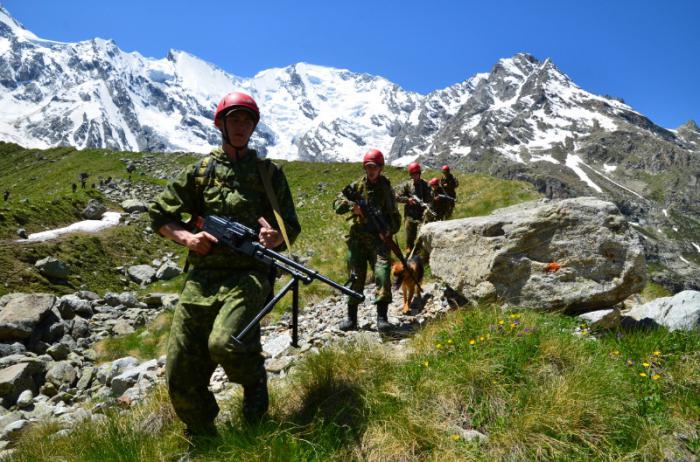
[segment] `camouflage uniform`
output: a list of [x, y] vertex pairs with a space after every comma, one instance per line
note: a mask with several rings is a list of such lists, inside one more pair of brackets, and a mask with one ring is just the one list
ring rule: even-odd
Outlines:
[[[174, 314], [168, 346], [166, 376], [171, 400], [177, 414], [193, 433], [205, 433], [213, 428], [213, 422], [219, 410], [213, 395], [207, 388], [216, 364], [221, 364], [230, 380], [245, 386], [266, 380], [259, 327], [247, 335], [243, 345], [234, 345], [230, 340], [232, 334], [237, 334], [254, 316], [269, 298], [272, 290], [269, 269], [251, 257], [234, 253], [225, 247], [216, 244], [208, 255], [200, 256], [191, 252], [188, 258], [191, 267]], [[276, 222], [258, 168], [260, 162], [271, 174], [271, 181], [291, 243], [301, 231], [284, 172], [269, 161], [258, 159], [255, 151], [249, 150], [239, 161], [231, 162], [221, 150], [215, 150], [210, 157], [215, 163], [211, 178], [204, 180], [199, 163], [186, 168], [148, 207], [153, 229], [158, 230], [165, 224], [180, 221], [182, 213], [203, 216], [213, 214], [228, 217], [254, 229], [260, 229], [256, 219], [262, 216], [276, 228]]]
[[430, 201], [430, 209], [432, 213], [426, 213], [426, 222], [439, 221], [446, 219], [454, 206], [454, 202], [441, 186], [438, 186], [431, 191], [432, 198]]
[[[378, 234], [363, 217], [352, 215], [353, 221], [347, 239], [348, 252], [347, 263], [349, 272], [356, 274], [357, 278], [351, 286], [352, 290], [362, 293], [365, 282], [368, 264], [373, 266], [375, 281], [377, 287], [374, 300], [375, 304], [388, 306], [392, 299], [390, 284], [390, 251], [380, 239]], [[372, 184], [364, 177], [350, 184], [350, 188], [362, 196], [370, 204], [376, 207], [383, 215], [391, 233], [394, 234], [400, 228], [400, 215], [397, 208], [390, 182], [386, 177], [380, 175], [377, 183]], [[335, 213], [344, 214], [352, 210], [352, 204], [340, 193], [334, 202]], [[353, 298], [348, 299], [348, 309], [356, 309], [359, 302]]]
[[408, 249], [413, 249], [420, 225], [424, 220], [424, 206], [417, 204], [409, 204], [408, 201], [414, 195], [429, 206], [431, 199], [431, 190], [426, 181], [420, 178], [415, 184], [412, 179], [405, 182], [398, 186], [395, 192], [397, 202], [401, 203], [405, 203], [404, 210], [404, 223], [406, 234], [406, 244]]
[[[448, 196], [456, 200], [456, 189], [459, 185], [458, 180], [449, 172], [443, 172], [443, 177], [440, 181], [440, 185]], [[455, 201], [448, 201], [448, 206], [443, 219], [447, 219], [451, 218], [454, 209]]]

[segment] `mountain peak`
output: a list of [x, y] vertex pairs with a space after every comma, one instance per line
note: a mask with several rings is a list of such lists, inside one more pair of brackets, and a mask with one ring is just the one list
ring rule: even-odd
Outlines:
[[700, 133], [700, 129], [697, 124], [693, 119], [690, 119], [684, 124], [679, 127], [679, 130], [682, 129], [688, 130]]
[[36, 35], [26, 29], [23, 25], [13, 18], [9, 11], [0, 4], [0, 37], [5, 37], [14, 36], [31, 40], [39, 38]]

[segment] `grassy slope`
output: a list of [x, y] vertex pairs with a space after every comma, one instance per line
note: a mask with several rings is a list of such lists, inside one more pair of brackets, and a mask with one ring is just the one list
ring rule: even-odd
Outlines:
[[[398, 355], [372, 342], [352, 344], [308, 356], [284, 384], [272, 388], [271, 420], [252, 428], [241, 424], [239, 391], [233, 400], [221, 402], [220, 437], [203, 445], [192, 460], [300, 461], [355, 460], [417, 461], [510, 460], [693, 460], [700, 452], [700, 355], [700, 334], [683, 332], [592, 332], [572, 319], [550, 314], [511, 311], [505, 314], [500, 307], [487, 306], [454, 312], [420, 332], [411, 343], [413, 352]], [[123, 461], [172, 460], [187, 447], [179, 435], [183, 426], [174, 416], [162, 387], [145, 402], [123, 414], [112, 412], [104, 423], [84, 423], [67, 438], [47, 438], [50, 427], [38, 427], [25, 437], [13, 461], [65, 460], [86, 461], [119, 460]], [[462, 429], [473, 429], [488, 435], [488, 442], [465, 441]]]

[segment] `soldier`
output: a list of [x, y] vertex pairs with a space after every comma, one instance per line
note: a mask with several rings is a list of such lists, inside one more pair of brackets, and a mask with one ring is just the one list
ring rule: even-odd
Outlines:
[[404, 223], [406, 235], [407, 254], [414, 248], [416, 238], [420, 225], [424, 220], [424, 212], [429, 212], [429, 206], [431, 198], [431, 192], [428, 185], [421, 177], [421, 167], [416, 161], [408, 165], [408, 171], [411, 178], [397, 187], [396, 192], [396, 198], [397, 202], [405, 204], [404, 209]]
[[[285, 229], [289, 242], [293, 242], [301, 230], [286, 177], [281, 169], [268, 160], [258, 158], [256, 151], [247, 146], [260, 118], [259, 108], [253, 98], [243, 93], [229, 93], [221, 100], [216, 109], [214, 121], [222, 136], [222, 148], [214, 150], [209, 156], [186, 169], [149, 206], [152, 227], [165, 237], [187, 247], [190, 251], [188, 258], [191, 267], [174, 314], [167, 352], [166, 378], [171, 401], [178, 416], [186, 425], [186, 435], [194, 437], [217, 435], [214, 420], [219, 410], [213, 394], [208, 389], [210, 378], [217, 364], [221, 364], [230, 380], [243, 385], [243, 416], [248, 423], [258, 422], [266, 414], [268, 407], [267, 377], [262, 354], [259, 326], [246, 337], [243, 344], [234, 344], [230, 338], [241, 331], [270, 298], [274, 280], [268, 268], [251, 257], [232, 253], [227, 247], [217, 245], [217, 239], [206, 232], [189, 231], [180, 223], [181, 213], [187, 213], [194, 217], [214, 214], [228, 217], [257, 230], [260, 243], [271, 249], [283, 249]], [[273, 227], [275, 213], [279, 214], [283, 223]]]
[[81, 184], [81, 188], [84, 189], [86, 188], [86, 183], [87, 179], [89, 176], [89, 174], [85, 172], [81, 172], [79, 175], [80, 182]]
[[426, 222], [446, 220], [446, 215], [451, 205], [454, 201], [446, 192], [442, 187], [438, 178], [432, 178], [428, 183], [432, 191], [432, 198], [430, 202], [432, 213], [426, 214]]
[[445, 193], [453, 199], [453, 201], [449, 201], [449, 206], [447, 210], [444, 219], [450, 219], [453, 212], [456, 199], [456, 189], [459, 185], [457, 179], [451, 174], [449, 165], [443, 165], [442, 168], [443, 176], [440, 180], [440, 186], [444, 189]]
[[72, 192], [75, 193], [77, 189], [77, 187], [76, 183], [72, 183], [71, 186]]
[[6, 189], [3, 194], [3, 197], [5, 202], [8, 201], [10, 194], [10, 190], [8, 189]]
[[[390, 284], [390, 250], [380, 237], [379, 233], [365, 216], [358, 205], [349, 201], [345, 195], [339, 194], [334, 203], [335, 212], [339, 214], [352, 213], [353, 224], [347, 237], [348, 255], [347, 259], [349, 273], [356, 276], [350, 289], [362, 293], [365, 282], [368, 264], [373, 267], [376, 289], [375, 300], [377, 315], [377, 330], [384, 331], [391, 329], [387, 316], [388, 306], [392, 299]], [[376, 149], [371, 149], [364, 155], [363, 164], [366, 175], [350, 184], [346, 189], [357, 195], [379, 211], [391, 234], [396, 233], [400, 227], [400, 217], [389, 180], [381, 174], [384, 163], [383, 153]], [[347, 318], [338, 326], [342, 331], [357, 330], [357, 313], [359, 301], [349, 297], [347, 308]]]

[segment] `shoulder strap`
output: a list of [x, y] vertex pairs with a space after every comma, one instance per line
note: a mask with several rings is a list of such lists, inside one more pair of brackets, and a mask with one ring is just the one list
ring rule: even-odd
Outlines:
[[266, 162], [262, 159], [258, 159], [257, 165], [262, 181], [276, 220], [288, 250], [291, 254], [291, 245], [287, 233], [283, 218], [282, 218], [279, 206], [271, 184], [271, 178], [272, 174], [271, 170], [272, 166], [270, 164], [267, 169], [265, 166]]

